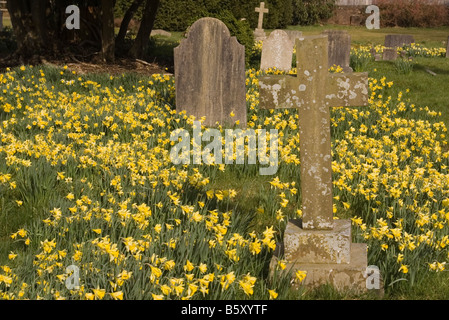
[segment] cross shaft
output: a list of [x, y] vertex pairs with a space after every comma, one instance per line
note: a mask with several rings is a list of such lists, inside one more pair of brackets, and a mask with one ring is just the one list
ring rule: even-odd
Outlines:
[[319, 35], [297, 39], [297, 76], [282, 75], [278, 76], [264, 76], [259, 79], [260, 93], [260, 107], [264, 109], [291, 108], [297, 108], [299, 112], [300, 151], [301, 171], [302, 210], [303, 214], [302, 225], [304, 229], [328, 230], [333, 229], [332, 174], [332, 167], [330, 121], [330, 112], [329, 107], [346, 106], [366, 106], [368, 102], [368, 77], [366, 73], [329, 74], [328, 69], [328, 35]]
[[265, 3], [263, 2], [260, 3], [260, 8], [255, 8], [255, 11], [259, 13], [258, 28], [258, 29], [262, 29], [263, 27], [263, 17], [264, 13], [268, 13], [269, 11], [269, 10], [265, 8]]

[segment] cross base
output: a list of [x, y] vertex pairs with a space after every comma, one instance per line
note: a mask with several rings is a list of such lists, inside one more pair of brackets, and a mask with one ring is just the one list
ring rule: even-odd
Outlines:
[[351, 245], [351, 224], [349, 220], [333, 220], [334, 228], [328, 230], [304, 229], [300, 220], [291, 220], [288, 224], [284, 234], [284, 258], [288, 261], [294, 261], [297, 263], [338, 263], [345, 264], [350, 263]]
[[254, 36], [256, 41], [261, 40], [265, 40], [267, 37], [265, 32], [264, 29], [262, 29], [256, 28], [254, 32]]
[[[297, 270], [308, 272], [301, 285], [311, 289], [316, 288], [321, 285], [328, 284], [332, 285], [337, 291], [350, 291], [358, 294], [363, 293], [368, 291], [366, 282], [367, 260], [367, 247], [365, 243], [351, 243], [351, 225], [349, 220], [335, 220], [335, 226], [333, 230], [305, 230], [301, 228], [299, 220], [291, 220], [288, 224], [284, 235], [283, 252], [279, 252], [273, 256], [270, 265], [270, 271], [275, 269], [280, 255], [282, 255], [287, 262], [287, 266], [286, 271], [292, 269], [294, 275]], [[378, 295], [383, 296], [383, 290], [382, 285], [377, 291]], [[297, 282], [294, 286], [298, 287]]]

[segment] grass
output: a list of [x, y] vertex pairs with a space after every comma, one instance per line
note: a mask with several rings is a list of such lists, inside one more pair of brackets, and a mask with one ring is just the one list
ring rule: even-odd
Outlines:
[[[404, 92], [409, 89], [410, 100], [417, 106], [423, 107], [427, 106], [437, 112], [442, 112], [441, 119], [449, 128], [449, 90], [447, 90], [449, 81], [449, 59], [439, 58], [423, 58], [419, 57], [415, 59], [415, 64], [410, 74], [405, 76], [397, 72], [394, 62], [390, 61], [383, 61], [371, 62], [365, 71], [368, 71], [370, 76], [377, 77], [383, 75], [390, 81], [394, 81], [394, 90]], [[430, 74], [425, 70], [428, 69], [436, 73], [436, 77]]]
[[5, 15], [5, 13], [3, 13], [3, 27], [12, 27], [11, 20], [9, 16], [10, 15]]
[[[10, 233], [17, 230], [26, 221], [22, 219], [28, 219], [28, 223], [33, 220], [37, 221], [41, 219], [43, 212], [34, 212], [35, 208], [44, 208], [57, 202], [57, 199], [51, 199], [45, 196], [46, 192], [36, 187], [35, 181], [29, 180], [19, 182], [19, 192], [25, 204], [21, 209], [20, 213], [13, 218], [9, 216], [2, 216], [1, 224], [3, 237], [0, 241], [0, 251], [7, 252], [11, 250], [18, 251], [21, 244], [15, 244], [12, 248], [7, 238]], [[254, 211], [254, 207], [263, 200], [267, 183], [272, 177], [257, 176], [252, 179], [242, 180], [237, 171], [227, 171], [222, 174], [217, 174], [211, 182], [210, 188], [235, 189], [238, 195], [234, 202], [239, 205], [239, 213], [247, 215]], [[383, 299], [446, 299], [449, 294], [449, 283], [446, 272], [431, 275], [425, 282], [406, 290], [398, 289], [386, 295]], [[324, 286], [314, 291], [308, 292], [299, 292], [301, 299], [330, 299], [334, 300], [351, 299], [379, 299], [375, 295], [371, 294], [355, 296], [348, 293], [341, 293], [328, 286]], [[395, 75], [394, 66], [391, 62], [374, 62], [369, 67], [375, 77], [386, 75], [388, 80]], [[418, 68], [412, 72], [408, 83], [399, 85], [397, 90], [403, 90], [407, 87], [422, 81], [428, 74]], [[123, 78], [117, 79], [117, 83], [113, 83], [115, 87], [123, 86], [125, 91], [132, 90], [132, 86], [136, 84], [140, 78], [130, 75]], [[265, 225], [271, 225], [276, 223], [270, 215], [261, 215], [253, 220], [254, 227], [262, 231]], [[45, 66], [44, 71], [49, 81], [57, 87], [62, 86], [57, 80], [59, 71]], [[35, 180], [39, 180], [44, 185], [52, 185], [56, 182], [46, 180], [55, 178], [42, 171], [35, 173]], [[435, 58], [424, 58], [419, 64], [427, 67], [439, 65], [442, 70], [446, 70], [446, 66], [441, 66]], [[97, 75], [86, 77], [103, 85], [109, 82], [108, 75]], [[292, 290], [291, 297], [298, 297], [298, 292]], [[439, 290], [428, 290], [437, 286]], [[26, 176], [34, 176], [29, 171]], [[0, 263], [7, 263], [6, 259]], [[446, 60], [439, 58], [440, 62]], [[396, 75], [398, 80], [402, 78]], [[39, 167], [45, 167], [44, 163]], [[395, 285], [400, 286], [401, 282]], [[433, 62], [425, 62], [428, 60]]]
[[383, 28], [376, 30], [370, 30], [365, 27], [330, 25], [323, 25], [321, 26], [289, 26], [288, 29], [302, 31], [304, 35], [316, 35], [328, 29], [344, 30], [348, 31], [351, 36], [352, 43], [356, 45], [370, 45], [383, 44], [386, 35], [391, 34], [410, 34], [414, 36], [416, 42], [428, 47], [440, 47], [445, 46], [449, 32], [449, 27], [429, 28], [402, 28], [398, 27], [392, 28]]

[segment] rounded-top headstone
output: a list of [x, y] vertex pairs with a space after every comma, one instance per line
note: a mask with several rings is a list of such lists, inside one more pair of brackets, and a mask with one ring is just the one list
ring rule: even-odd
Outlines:
[[190, 27], [185, 39], [174, 50], [175, 81], [176, 89], [176, 107], [178, 111], [186, 111], [188, 115], [192, 115], [197, 118], [206, 117], [204, 125], [213, 127], [217, 122], [222, 125], [233, 125], [238, 119], [240, 126], [246, 126], [246, 97], [245, 74], [245, 53], [244, 46], [238, 43], [236, 37], [231, 37], [230, 32], [224, 23], [217, 19], [208, 17], [199, 19]]
[[280, 70], [287, 71], [291, 70], [292, 64], [293, 49], [294, 45], [290, 38], [290, 37], [284, 30], [274, 30], [264, 42], [263, 41], [261, 60], [261, 70], [266, 70], [270, 68], [276, 68]]

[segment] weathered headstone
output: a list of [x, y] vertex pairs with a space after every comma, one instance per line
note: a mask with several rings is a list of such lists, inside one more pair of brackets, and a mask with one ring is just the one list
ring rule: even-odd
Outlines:
[[[317, 286], [328, 282], [338, 289], [366, 290], [366, 277], [367, 259], [366, 244], [351, 242], [351, 224], [349, 220], [333, 220], [332, 170], [330, 106], [363, 106], [368, 104], [368, 73], [336, 73], [332, 74], [328, 72], [328, 35], [307, 36], [297, 40], [297, 76], [278, 75], [262, 76], [259, 81], [260, 89], [260, 107], [265, 109], [286, 108], [297, 108], [299, 116], [300, 152], [300, 177], [302, 197], [302, 221], [296, 220], [289, 221], [284, 235], [284, 257], [295, 270], [307, 271], [307, 275], [303, 282], [306, 286]], [[271, 263], [273, 267], [276, 261], [276, 256]]]
[[151, 36], [160, 36], [171, 37], [171, 33], [167, 31], [159, 29], [155, 29], [151, 31]]
[[347, 31], [343, 30], [327, 30], [322, 33], [328, 36], [329, 47], [328, 50], [328, 55], [329, 68], [334, 64], [342, 67], [344, 72], [350, 72], [354, 71], [350, 67], [351, 36]]
[[386, 48], [383, 50], [383, 54], [382, 59], [386, 61], [396, 60], [398, 57], [398, 53], [396, 48]]
[[265, 3], [263, 2], [261, 2], [259, 8], [255, 7], [255, 12], [258, 12], [259, 14], [258, 22], [258, 26], [255, 30], [254, 34], [255, 38], [255, 40], [264, 40], [266, 37], [265, 30], [264, 32], [263, 25], [263, 18], [264, 14], [269, 12], [269, 9], [265, 8]]
[[415, 42], [414, 38], [412, 35], [400, 34], [396, 34], [392, 35], [386, 35], [385, 37], [385, 41], [384, 46], [389, 48], [393, 48], [402, 47], [405, 45], [409, 45]]
[[351, 15], [350, 18], [350, 25], [354, 26], [358, 26], [362, 25], [365, 20], [364, 19], [361, 15]]
[[262, 49], [261, 60], [261, 70], [265, 70], [269, 68], [276, 68], [285, 71], [289, 71], [292, 67], [293, 47], [293, 43], [290, 39], [289, 35], [283, 30], [274, 30], [269, 36], [263, 43]]
[[176, 111], [186, 111], [188, 115], [193, 115], [198, 119], [204, 116], [207, 118], [203, 124], [207, 126], [215, 126], [217, 122], [222, 125], [232, 125], [238, 120], [241, 127], [246, 127], [246, 104], [245, 53], [244, 46], [238, 43], [236, 37], [231, 37], [229, 30], [223, 22], [214, 18], [201, 18], [190, 27], [186, 39], [182, 40], [179, 46], [174, 49], [174, 58], [176, 93]]
[[285, 31], [289, 36], [290, 40], [293, 42], [293, 46], [295, 44], [296, 40], [297, 39], [302, 38], [303, 35], [301, 31], [295, 30], [285, 30]]
[[375, 47], [371, 48], [370, 52], [373, 57], [374, 57], [375, 61], [381, 61], [382, 59], [382, 55], [381, 53], [377, 53], [376, 49], [374, 48]]

